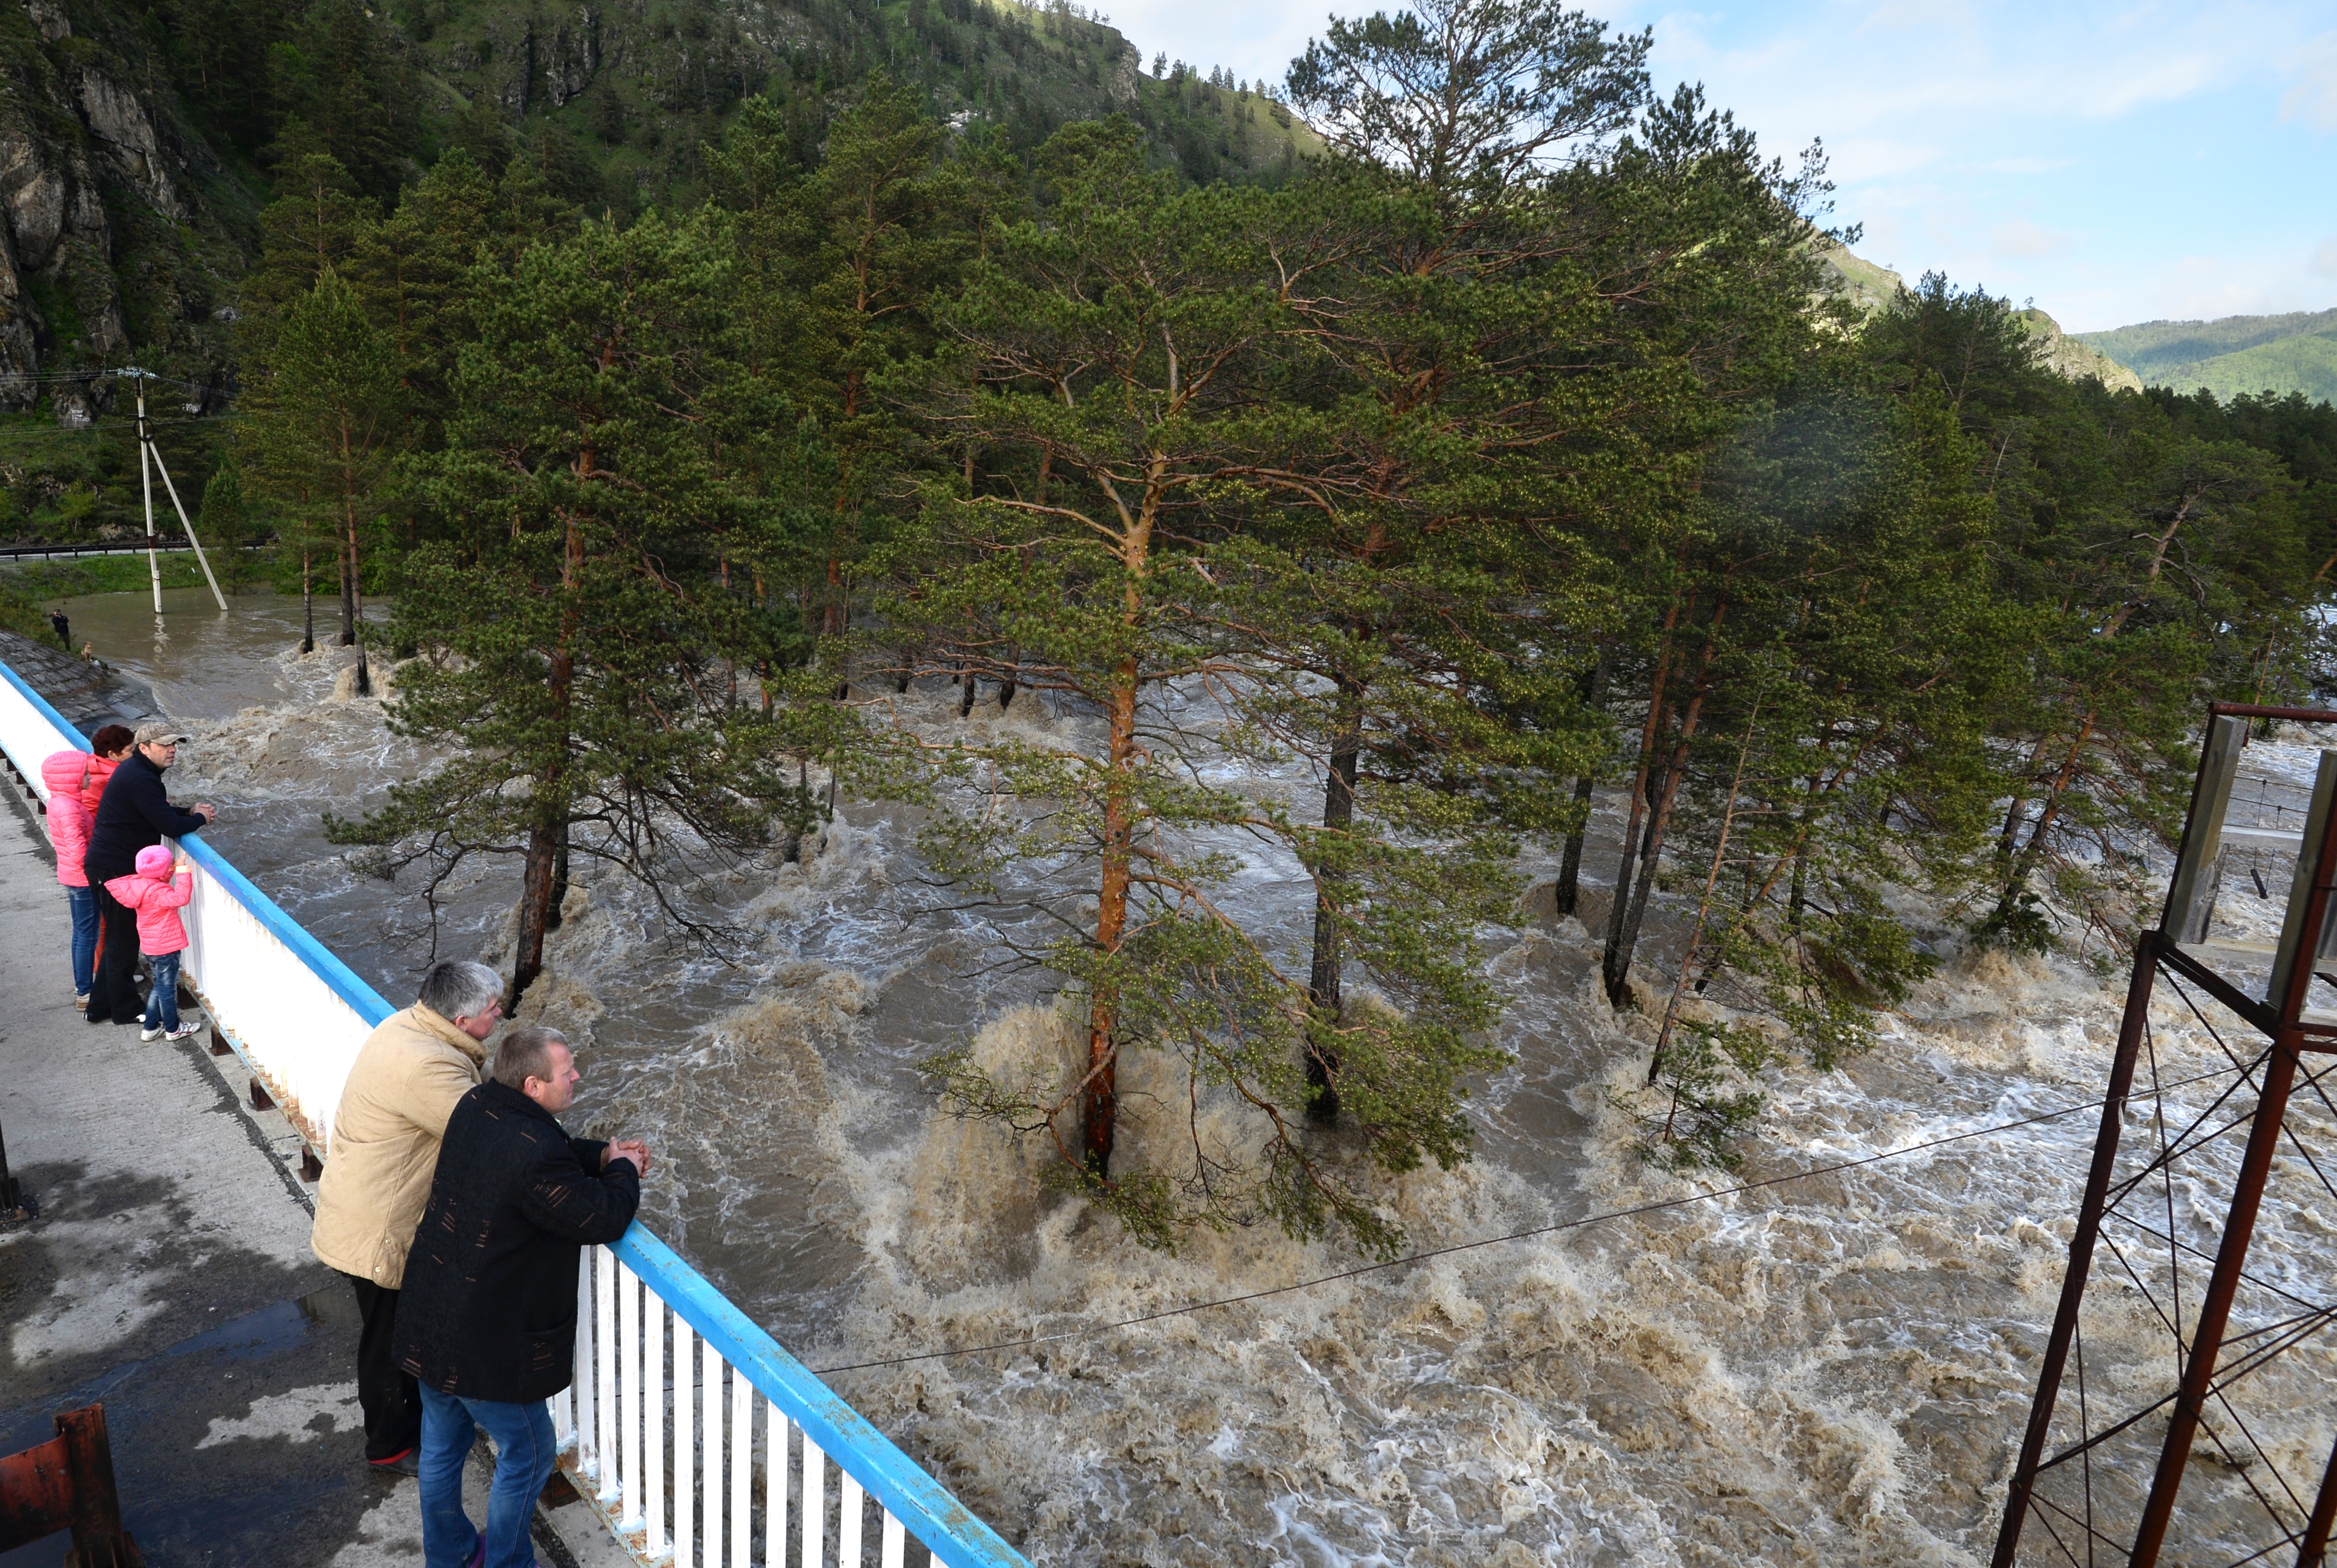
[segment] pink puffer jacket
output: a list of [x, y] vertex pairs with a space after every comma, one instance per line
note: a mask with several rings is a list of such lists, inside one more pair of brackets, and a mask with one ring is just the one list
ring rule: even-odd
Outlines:
[[191, 873], [182, 872], [171, 877], [151, 877], [135, 873], [105, 881], [104, 889], [120, 903], [135, 911], [140, 952], [150, 957], [181, 951], [190, 945], [179, 911], [191, 899], [192, 880]]
[[92, 817], [81, 796], [83, 783], [92, 759], [89, 754], [73, 749], [53, 754], [42, 763], [42, 778], [50, 792], [46, 819], [57, 861], [57, 881], [69, 887], [88, 886], [83, 866]]

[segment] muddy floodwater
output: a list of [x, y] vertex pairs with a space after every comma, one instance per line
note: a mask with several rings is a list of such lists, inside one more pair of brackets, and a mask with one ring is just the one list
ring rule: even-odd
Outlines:
[[[2088, 1112], [1815, 1178], [1478, 1248], [1257, 1302], [1022, 1349], [836, 1374], [830, 1381], [1040, 1563], [1902, 1564], [1985, 1562], [2054, 1303], [2097, 1119]], [[995, 1133], [940, 1113], [919, 1060], [965, 1042], [993, 1065], [1072, 1048], [1041, 976], [1003, 965], [1000, 932], [930, 885], [898, 813], [849, 802], [794, 862], [708, 867], [693, 896], [747, 933], [727, 959], [675, 944], [638, 890], [583, 864], [526, 1010], [582, 1041], [579, 1122], [645, 1135], [665, 1160], [645, 1192], [645, 1218], [815, 1368], [1046, 1334], [1330, 1274], [1362, 1261], [1335, 1244], [1298, 1245], [1264, 1228], [1198, 1237], [1174, 1259], [1142, 1251], [1076, 1203], [1036, 1195], [1027, 1161]], [[191, 732], [172, 791], [220, 805], [211, 841], [396, 1003], [406, 1000], [434, 939], [415, 872], [385, 881], [324, 840], [322, 813], [359, 813], [430, 759], [385, 726], [382, 702], [348, 695], [347, 648], [299, 657], [297, 598], [240, 597], [222, 618], [200, 591], [171, 594], [161, 631], [141, 596], [73, 602], [73, 628]], [[1514, 1066], [1474, 1087], [1475, 1163], [1385, 1183], [1380, 1199], [1421, 1249], [1506, 1235], [1721, 1185], [1667, 1177], [1639, 1164], [1613, 1097], [1644, 1073], [1650, 1028], [1599, 998], [1596, 943], [1575, 920], [1534, 920], [1488, 942]], [[1971, 953], [1944, 924], [1920, 931], [1945, 959], [1868, 1056], [1833, 1076], [1786, 1075], [1744, 1174], [1757, 1179], [1924, 1143], [2095, 1098], [2116, 1033], [2120, 992], [2081, 961]], [[2314, 1481], [2331, 1448], [2337, 1368], [2318, 1350], [2264, 1387], [2271, 1465]], [[519, 868], [488, 862], [449, 888], [435, 952], [506, 961]], [[2263, 1263], [2325, 1294], [2337, 1251], [2337, 1215], [2266, 1213]], [[1309, 892], [1294, 867], [1257, 861], [1229, 894], [1246, 916], [1300, 940]], [[2171, 1222], [2211, 1248], [2229, 1176], [2205, 1164], [2170, 1203]], [[967, 725], [1062, 739], [1086, 722], [1026, 696], [1002, 715], [987, 691]], [[2167, 1076], [2221, 1065], [2211, 1040], [2176, 1008], [2156, 1031]], [[1142, 1064], [1123, 1070], [1129, 1155], [1159, 1136]], [[1591, 837], [1587, 903], [1600, 910], [1619, 828], [1607, 813]], [[1258, 775], [1257, 789], [1301, 794], [1314, 786], [1298, 766]], [[2139, 1326], [2129, 1331], [2138, 1380], [2160, 1349]], [[956, 696], [939, 687], [914, 698], [953, 725]], [[2203, 1507], [2246, 1478], [2201, 1476]]]

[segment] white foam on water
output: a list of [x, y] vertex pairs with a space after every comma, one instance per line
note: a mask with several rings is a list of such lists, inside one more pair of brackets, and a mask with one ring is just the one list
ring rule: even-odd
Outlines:
[[[1735, 1196], [1642, 1165], [1615, 1098], [1644, 1076], [1649, 1024], [1609, 1013], [1597, 989], [1595, 939], [1570, 918], [1493, 942], [1487, 970], [1512, 998], [1501, 1037], [1519, 1059], [1476, 1087], [1477, 1163], [1375, 1181], [1372, 1195], [1419, 1247], [1446, 1247], [1677, 1197], [1687, 1205], [1344, 1279], [1304, 1291], [1029, 1347], [836, 1374], [833, 1384], [1041, 1563], [1968, 1564], [1986, 1556], [2054, 1301], [2096, 1123], [2090, 1112]], [[571, 1029], [587, 1073], [578, 1122], [645, 1135], [662, 1156], [644, 1202], [659, 1231], [815, 1367], [1045, 1336], [1342, 1272], [1358, 1259], [1256, 1225], [1194, 1236], [1173, 1258], [1145, 1251], [1083, 1203], [1040, 1189], [1044, 1146], [948, 1114], [915, 1064], [939, 1047], [968, 1043], [985, 1067], [1060, 1073], [1083, 1046], [1039, 975], [1001, 965], [990, 911], [953, 909], [913, 858], [914, 813], [851, 804], [791, 862], [708, 864], [692, 892], [741, 933], [721, 958], [674, 942], [639, 888], [583, 864], [525, 1011]], [[166, 687], [204, 721], [181, 781], [220, 800], [222, 847], [396, 1000], [427, 949], [414, 881], [368, 879], [319, 835], [320, 809], [354, 814], [428, 759], [386, 730], [381, 702], [340, 693], [347, 650], [289, 657], [282, 612], [254, 632], [174, 621]], [[1745, 1174], [1755, 1180], [1964, 1134], [2092, 1098], [2107, 1072], [2123, 989], [2083, 962], [1964, 952], [1934, 930], [1950, 959], [1883, 1026], [1877, 1050], [1832, 1075], [1783, 1076]], [[2317, 1350], [2293, 1356], [2243, 1394], [2274, 1470], [2311, 1480], [2330, 1449], [2337, 1365]], [[2088, 1297], [2088, 1369], [2101, 1399], [2153, 1398], [2166, 1378], [2165, 1336], [2136, 1291]], [[2312, 1203], [2266, 1211], [2254, 1267], [2316, 1300], [2337, 1264], [2337, 1214]], [[487, 863], [452, 887], [440, 951], [507, 950], [517, 865]], [[1168, 1064], [1138, 1056], [1124, 1069], [1123, 1162], [1165, 1161], [1182, 1137]], [[966, 727], [1041, 745], [1092, 744], [1096, 723], [1027, 692], [1002, 716], [987, 687]], [[1296, 932], [1305, 889], [1271, 854], [1248, 844], [1230, 897], [1247, 918]], [[2179, 1233], [2211, 1249], [2237, 1147], [2190, 1164], [2166, 1194]], [[2156, 1072], [2170, 1082], [2225, 1065], [2215, 1042], [2165, 990], [2153, 1015]], [[1248, 774], [1228, 759], [1209, 773], [1305, 803], [1314, 784], [1296, 765]], [[936, 687], [897, 704], [932, 734], [957, 733], [956, 692]], [[2251, 747], [2267, 777], [2310, 783], [2310, 746]], [[2246, 879], [2225, 884], [2218, 917], [2253, 932], [2268, 920]], [[1240, 1146], [1246, 1112], [1206, 1102], [1201, 1135]], [[2209, 1514], [2243, 1480], [2216, 1471], [2199, 1495]], [[2126, 1135], [2156, 1135], [2138, 1105]]]

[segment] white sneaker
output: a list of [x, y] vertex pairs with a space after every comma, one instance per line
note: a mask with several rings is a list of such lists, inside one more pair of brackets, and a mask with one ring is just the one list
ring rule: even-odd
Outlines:
[[74, 998], [74, 1006], [85, 1009], [89, 1002], [89, 993], [77, 993]]
[[159, 1032], [159, 1037], [170, 1041], [177, 1041], [195, 1036], [199, 1031], [199, 1026], [191, 1022], [181, 1022], [179, 1026], [173, 1028]]
[[141, 1040], [146, 1042], [152, 1042], [163, 1037], [164, 1031], [159, 1027], [146, 1027], [142, 1025]]

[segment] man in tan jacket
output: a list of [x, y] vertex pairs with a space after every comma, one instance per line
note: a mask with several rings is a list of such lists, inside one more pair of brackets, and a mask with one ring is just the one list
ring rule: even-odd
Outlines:
[[502, 983], [495, 971], [478, 962], [449, 960], [425, 972], [416, 1005], [382, 1021], [360, 1049], [342, 1091], [318, 1192], [311, 1247], [321, 1261], [349, 1279], [361, 1316], [357, 1383], [368, 1463], [377, 1474], [416, 1474], [422, 1407], [416, 1378], [398, 1371], [392, 1358], [396, 1305], [408, 1251], [432, 1186], [442, 1135], [457, 1102], [482, 1080], [485, 1040], [502, 1016]]

